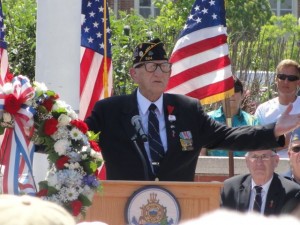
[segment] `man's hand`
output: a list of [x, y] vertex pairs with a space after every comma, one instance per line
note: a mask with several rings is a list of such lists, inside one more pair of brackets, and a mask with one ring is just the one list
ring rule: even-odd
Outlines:
[[300, 127], [300, 114], [295, 114], [291, 115], [290, 112], [292, 111], [293, 107], [292, 103], [290, 103], [287, 108], [279, 118], [276, 123], [274, 131], [274, 134], [277, 138], [282, 135], [287, 134], [297, 128]]

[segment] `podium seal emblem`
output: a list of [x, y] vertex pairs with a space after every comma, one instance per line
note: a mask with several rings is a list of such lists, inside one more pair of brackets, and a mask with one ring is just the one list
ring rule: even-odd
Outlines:
[[139, 189], [132, 194], [129, 198], [126, 205], [125, 209], [125, 213], [126, 221], [128, 225], [158, 225], [165, 224], [167, 225], [178, 224], [180, 219], [180, 207], [178, 202], [175, 196], [171, 192], [164, 188], [157, 186], [146, 186]]

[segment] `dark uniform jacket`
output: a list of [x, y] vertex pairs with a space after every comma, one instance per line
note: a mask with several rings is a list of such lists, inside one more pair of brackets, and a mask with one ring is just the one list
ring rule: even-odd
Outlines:
[[[265, 208], [264, 215], [277, 215], [282, 212], [283, 208], [287, 209], [287, 204], [291, 204], [290, 201], [297, 198], [300, 202], [299, 197], [300, 185], [286, 179], [287, 178], [282, 177], [275, 173], [274, 174], [267, 195]], [[250, 173], [245, 175], [241, 175], [235, 176], [224, 181], [224, 185], [222, 189], [221, 196], [221, 207], [224, 207], [244, 212], [248, 211], [250, 202], [251, 188], [251, 181], [252, 179]], [[290, 206], [288, 210], [292, 210]]]
[[[149, 161], [141, 139], [138, 135], [137, 142], [139, 148], [136, 148], [133, 139], [137, 132], [131, 122], [132, 116], [139, 115], [136, 92], [130, 95], [116, 96], [99, 101], [95, 105], [90, 116], [86, 120], [90, 130], [97, 132], [101, 132], [99, 142], [106, 165], [107, 175], [107, 179], [114, 180], [153, 180], [157, 177], [159, 180], [168, 181], [193, 181], [196, 165], [200, 150], [204, 146], [214, 148], [247, 150], [260, 148], [261, 149], [266, 149], [285, 144], [283, 136], [277, 141], [274, 136], [274, 124], [259, 128], [247, 127], [229, 128], [209, 118], [204, 112], [199, 102], [199, 100], [185, 96], [172, 94], [163, 94], [163, 104], [166, 124], [167, 142], [167, 151], [165, 157], [160, 163], [160, 170], [156, 177], [153, 175]], [[169, 113], [176, 117], [175, 121], [169, 120]], [[174, 109], [170, 113], [170, 108]]]

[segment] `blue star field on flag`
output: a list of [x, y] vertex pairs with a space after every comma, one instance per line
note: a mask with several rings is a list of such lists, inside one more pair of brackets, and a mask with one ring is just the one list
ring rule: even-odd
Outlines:
[[0, 48], [6, 49], [7, 48], [7, 44], [5, 40], [5, 31], [4, 18], [2, 10], [2, 4], [0, 1]]
[[180, 37], [184, 36], [196, 30], [199, 30], [204, 28], [209, 27], [220, 25], [226, 26], [225, 13], [225, 8], [220, 6], [224, 6], [224, 0], [197, 0], [194, 4], [191, 11], [190, 15], [189, 15], [186, 23], [180, 35]]
[[[92, 49], [100, 54], [104, 55], [104, 13], [103, 0], [82, 0], [82, 11], [83, 21], [81, 29], [81, 46]], [[106, 33], [108, 42], [107, 45], [107, 56], [111, 58], [111, 45], [110, 40], [111, 34], [111, 30], [109, 26], [109, 15], [108, 8], [106, 8]]]

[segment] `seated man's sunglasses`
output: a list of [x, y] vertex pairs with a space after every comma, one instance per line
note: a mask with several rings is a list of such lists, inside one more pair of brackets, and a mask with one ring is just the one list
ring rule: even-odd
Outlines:
[[281, 80], [286, 80], [287, 78], [287, 80], [292, 82], [295, 81], [299, 80], [300, 79], [299, 76], [295, 75], [280, 74], [277, 74], [277, 78]]

